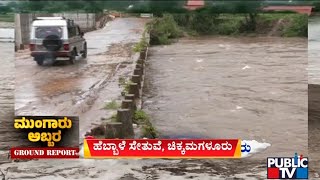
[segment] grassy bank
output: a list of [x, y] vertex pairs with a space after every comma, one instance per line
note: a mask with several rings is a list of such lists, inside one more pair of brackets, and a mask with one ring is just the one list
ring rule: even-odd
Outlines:
[[254, 22], [255, 21], [254, 25], [247, 19], [249, 18], [247, 14], [210, 14], [195, 12], [185, 14], [167, 14], [162, 17], [155, 18], [149, 25], [151, 28], [150, 32], [151, 44], [169, 44], [176, 38], [178, 38], [184, 35], [194, 36], [203, 35], [229, 35], [236, 36], [257, 35], [261, 36], [265, 35], [269, 36], [288, 37], [307, 37], [308, 31], [307, 32], [308, 24], [308, 17], [304, 15], [291, 13], [261, 13], [255, 16]]
[[14, 22], [14, 14], [0, 14], [0, 22]]
[[[263, 14], [259, 16], [259, 20], [258, 29], [256, 29], [264, 34], [272, 33], [271, 35], [277, 36], [288, 37], [307, 37], [308, 35], [308, 16], [299, 14], [288, 14], [281, 13], [277, 14]], [[264, 31], [262, 30], [265, 29]]]

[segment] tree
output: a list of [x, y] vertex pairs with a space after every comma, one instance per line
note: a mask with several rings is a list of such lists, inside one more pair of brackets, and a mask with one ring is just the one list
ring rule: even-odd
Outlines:
[[181, 13], [186, 11], [184, 8], [185, 1], [173, 0], [174, 1], [162, 0], [149, 0], [148, 5], [150, 13], [152, 13], [156, 16], [161, 16], [166, 13]]
[[245, 1], [243, 2], [237, 2], [235, 5], [235, 12], [238, 13], [244, 13], [245, 15], [245, 21], [244, 28], [249, 31], [255, 31], [257, 22], [256, 21], [257, 15], [258, 17], [258, 12], [259, 12], [262, 5], [260, 1]]
[[16, 1], [12, 1], [8, 3], [7, 6], [8, 6], [12, 9], [15, 10], [19, 9], [19, 3], [15, 2]]
[[0, 4], [0, 14], [6, 14], [12, 12], [12, 10], [10, 6], [5, 6], [7, 5]]
[[266, 2], [262, 0], [246, 1], [235, 1], [225, 0], [224, 3], [225, 6], [230, 6], [231, 12], [234, 13], [238, 13], [245, 14], [245, 22], [243, 23], [243, 27], [245, 30], [246, 31], [255, 31], [257, 22], [256, 21], [258, 14], [264, 4], [262, 3]]

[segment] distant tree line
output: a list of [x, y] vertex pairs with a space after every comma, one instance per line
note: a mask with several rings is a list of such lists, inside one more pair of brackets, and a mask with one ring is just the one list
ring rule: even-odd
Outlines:
[[5, 5], [0, 3], [0, 14], [5, 14], [13, 12], [13, 8], [11, 6]]
[[[5, 5], [0, 5], [0, 13], [2, 14], [12, 12], [36, 12], [40, 11], [45, 12], [64, 12], [69, 11], [92, 12], [100, 12], [105, 9], [134, 12], [149, 12], [158, 15], [165, 13], [177, 13], [186, 12], [184, 6], [188, 0], [102, 0], [98, 1], [80, 0], [63, 1], [43, 0], [30, 0], [28, 1], [12, 1]], [[206, 0], [207, 10], [208, 13], [246, 13], [250, 12], [251, 16], [255, 14], [258, 8], [264, 5], [311, 5], [315, 6], [315, 11], [320, 11], [320, 2], [313, 0], [282, 0], [278, 1], [270, 0], [240, 0], [236, 1], [232, 0]]]
[[[83, 0], [60, 1], [48, 0], [31, 0], [27, 1], [16, 1], [10, 2], [6, 5], [2, 5], [1, 7], [5, 7], [10, 9], [10, 11], [6, 11], [6, 13], [11, 12], [20, 12], [24, 13], [31, 12], [70, 12], [74, 11], [83, 12], [101, 12], [106, 9], [113, 10], [118, 10], [125, 11], [128, 6], [136, 2], [135, 0], [118, 1], [112, 0], [95, 1]], [[4, 12], [0, 8], [0, 13]]]

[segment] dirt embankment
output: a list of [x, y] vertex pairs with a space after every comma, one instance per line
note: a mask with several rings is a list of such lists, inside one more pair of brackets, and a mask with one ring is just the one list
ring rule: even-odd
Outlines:
[[282, 31], [283, 27], [288, 26], [290, 22], [288, 20], [282, 19], [278, 19], [280, 20], [275, 20], [270, 23], [266, 23], [263, 21], [258, 22], [257, 28], [257, 32], [259, 32], [259, 34], [270, 36], [282, 36]]
[[255, 33], [269, 36], [284, 37], [307, 37], [308, 35], [308, 16], [304, 15], [296, 14], [283, 14], [279, 13], [281, 14], [264, 14], [258, 15], [257, 20], [256, 28]]

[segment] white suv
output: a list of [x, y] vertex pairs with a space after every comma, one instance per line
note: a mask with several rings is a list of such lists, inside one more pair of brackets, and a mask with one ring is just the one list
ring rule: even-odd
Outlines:
[[76, 55], [77, 57], [80, 53], [83, 58], [87, 58], [87, 45], [86, 41], [83, 36], [84, 34], [80, 29], [78, 25], [75, 24], [73, 20], [66, 19], [62, 17], [39, 17], [34, 20], [32, 24], [30, 38], [30, 42], [29, 46], [31, 53], [31, 55], [37, 63], [39, 65], [43, 65], [44, 59], [49, 58], [55, 60], [59, 57], [67, 58], [73, 64], [75, 63]]

